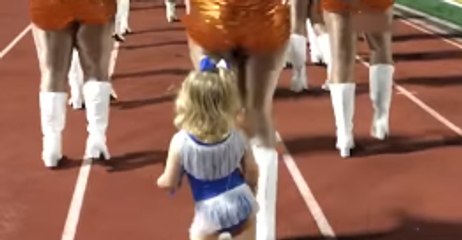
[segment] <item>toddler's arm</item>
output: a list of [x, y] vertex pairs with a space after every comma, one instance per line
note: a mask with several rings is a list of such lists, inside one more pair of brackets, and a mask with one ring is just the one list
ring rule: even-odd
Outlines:
[[257, 165], [255, 160], [249, 143], [247, 141], [246, 143], [246, 149], [242, 162], [242, 168], [244, 176], [246, 181], [255, 193], [256, 193], [256, 189], [258, 181], [259, 174], [258, 165]]
[[175, 136], [171, 141], [166, 162], [166, 165], [164, 171], [161, 175], [157, 180], [157, 186], [160, 188], [167, 189], [173, 192], [178, 186], [182, 175], [181, 173], [180, 150], [180, 146], [176, 140], [175, 142]]

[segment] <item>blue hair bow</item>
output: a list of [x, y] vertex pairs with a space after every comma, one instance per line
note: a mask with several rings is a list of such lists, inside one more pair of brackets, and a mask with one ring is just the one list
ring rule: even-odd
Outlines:
[[208, 56], [205, 56], [200, 62], [199, 66], [199, 70], [203, 72], [210, 71], [216, 71], [218, 67], [219, 68], [229, 69], [229, 64], [223, 59], [222, 59], [216, 63], [215, 61]]

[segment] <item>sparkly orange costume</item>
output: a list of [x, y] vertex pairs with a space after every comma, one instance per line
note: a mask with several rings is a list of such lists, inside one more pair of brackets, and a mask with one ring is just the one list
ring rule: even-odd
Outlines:
[[282, 47], [288, 39], [290, 34], [290, 8], [280, 0], [191, 0], [190, 4], [191, 8], [189, 14], [182, 19], [186, 27], [188, 36], [199, 45], [207, 51], [214, 53], [224, 52], [234, 50], [241, 50], [247, 53], [266, 52], [272, 52]]
[[30, 15], [33, 23], [42, 29], [47, 30], [59, 30], [65, 28], [70, 23], [74, 21], [78, 21], [85, 24], [104, 24], [111, 20], [116, 11], [116, 0], [29, 0], [29, 5]]
[[393, 5], [394, 0], [322, 0], [322, 6], [324, 10], [331, 12], [339, 12], [352, 11], [356, 12], [369, 11], [377, 11], [381, 12], [386, 10]]

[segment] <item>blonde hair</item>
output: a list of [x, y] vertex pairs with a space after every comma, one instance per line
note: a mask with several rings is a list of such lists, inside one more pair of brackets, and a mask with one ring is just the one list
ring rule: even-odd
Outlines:
[[219, 68], [215, 71], [193, 71], [186, 77], [178, 94], [175, 104], [175, 109], [176, 115], [174, 119], [174, 123], [176, 127], [187, 131], [205, 143], [212, 143], [217, 142], [225, 138], [233, 127], [235, 127], [235, 119], [238, 112], [241, 108], [241, 105], [236, 82], [237, 80], [233, 71], [221, 68]]

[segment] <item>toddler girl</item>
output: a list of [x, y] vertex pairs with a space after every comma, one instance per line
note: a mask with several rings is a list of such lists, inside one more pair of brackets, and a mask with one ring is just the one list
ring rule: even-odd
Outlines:
[[254, 195], [258, 177], [258, 169], [246, 137], [236, 128], [236, 117], [241, 109], [235, 75], [222, 59], [217, 65], [210, 57], [204, 57], [200, 63], [200, 71], [192, 71], [183, 83], [176, 101], [176, 114], [174, 122], [179, 131], [172, 137], [164, 173], [157, 179], [157, 185], [161, 188], [165, 188], [174, 191], [178, 188], [183, 174], [187, 175], [195, 203], [195, 215], [190, 230], [190, 239], [198, 240], [219, 239], [241, 239], [250, 240], [255, 239], [255, 217], [257, 206]]

